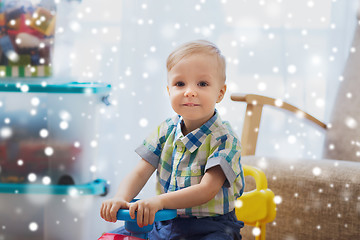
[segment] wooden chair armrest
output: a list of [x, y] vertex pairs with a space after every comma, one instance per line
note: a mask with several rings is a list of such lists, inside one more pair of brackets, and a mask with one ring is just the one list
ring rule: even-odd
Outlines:
[[256, 145], [257, 139], [260, 123], [263, 105], [267, 105], [272, 106], [286, 110], [292, 112], [297, 116], [301, 118], [305, 118], [323, 129], [327, 129], [327, 125], [309, 114], [292, 105], [282, 101], [282, 100], [263, 96], [254, 94], [231, 94], [231, 100], [236, 101], [248, 103], [247, 105], [241, 141], [243, 146], [242, 156], [251, 155], [255, 155]]
[[279, 99], [276, 99], [260, 95], [252, 94], [234, 94], [232, 95], [231, 96], [231, 100], [236, 101], [246, 102], [247, 104], [258, 105], [268, 105], [276, 107], [295, 113], [298, 117], [307, 119], [324, 129], [327, 129], [327, 125], [314, 117], [298, 108]]

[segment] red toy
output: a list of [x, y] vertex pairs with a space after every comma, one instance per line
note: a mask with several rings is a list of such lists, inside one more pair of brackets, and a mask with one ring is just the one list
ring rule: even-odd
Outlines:
[[105, 233], [105, 234], [101, 236], [98, 240], [143, 240], [143, 239], [131, 236], [119, 235], [120, 234]]
[[[44, 34], [36, 29], [29, 27], [26, 23], [27, 20], [31, 21], [31, 16], [28, 14], [21, 14], [20, 18], [16, 20], [17, 22], [17, 27], [15, 28], [10, 28], [10, 26], [6, 33], [11, 36], [15, 39], [16, 35], [20, 33], [27, 33], [35, 36], [41, 39], [45, 38], [44, 37]], [[10, 25], [9, 23], [8, 25]]]

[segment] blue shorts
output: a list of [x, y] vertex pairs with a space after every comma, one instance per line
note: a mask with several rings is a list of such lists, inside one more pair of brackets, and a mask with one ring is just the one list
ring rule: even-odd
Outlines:
[[[155, 222], [153, 230], [149, 234], [149, 239], [152, 240], [218, 240], [241, 240], [240, 230], [244, 225], [243, 221], [238, 221], [235, 214], [235, 210], [226, 214], [220, 216], [199, 218], [193, 217], [184, 218], [180, 217], [171, 220], [159, 222]], [[122, 227], [111, 231], [113, 233], [127, 235], [131, 234]]]

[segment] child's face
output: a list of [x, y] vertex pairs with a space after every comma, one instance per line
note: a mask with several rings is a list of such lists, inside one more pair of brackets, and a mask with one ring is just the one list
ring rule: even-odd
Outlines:
[[203, 54], [199, 53], [184, 58], [175, 65], [168, 73], [168, 85], [167, 87], [172, 107], [176, 113], [182, 116], [186, 125], [188, 122], [199, 127], [211, 118], [214, 114], [215, 104], [221, 101], [226, 91], [226, 86], [224, 82], [220, 77], [218, 70], [218, 63], [216, 57], [208, 54]]

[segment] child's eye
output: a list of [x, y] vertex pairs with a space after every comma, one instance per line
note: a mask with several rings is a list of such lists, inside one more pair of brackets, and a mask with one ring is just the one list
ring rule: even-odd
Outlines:
[[176, 82], [175, 85], [175, 86], [180, 87], [184, 86], [185, 85], [184, 82], [178, 81], [180, 82]]
[[208, 83], [204, 81], [200, 81], [202, 82], [198, 83], [198, 86], [203, 87], [209, 86], [208, 85]]

